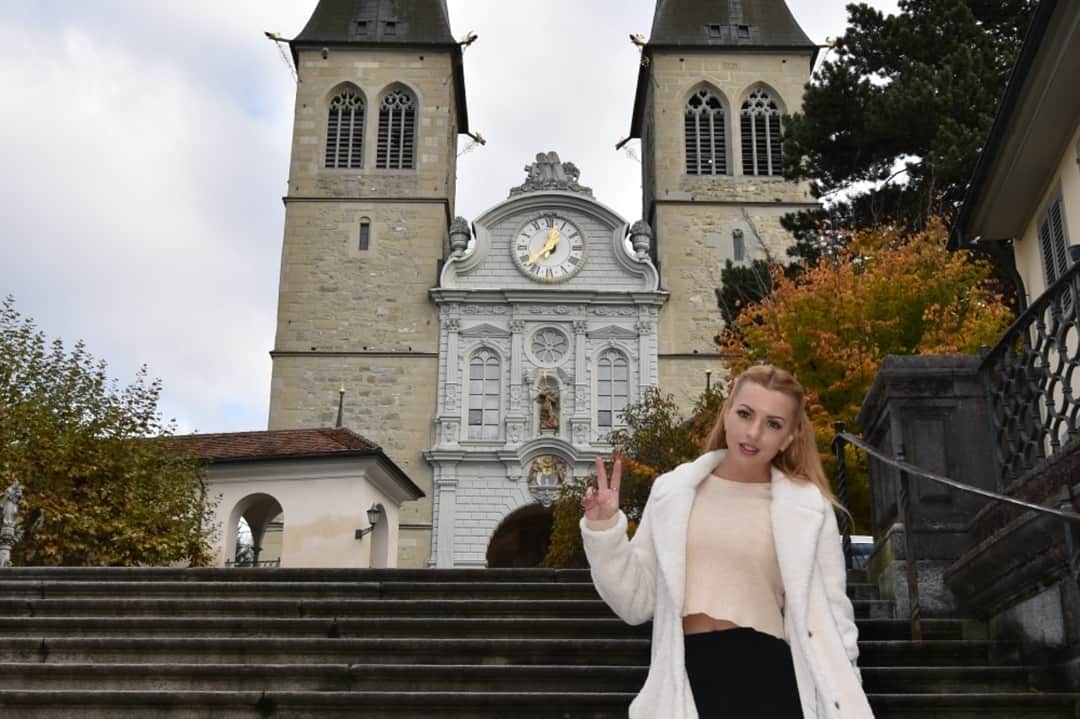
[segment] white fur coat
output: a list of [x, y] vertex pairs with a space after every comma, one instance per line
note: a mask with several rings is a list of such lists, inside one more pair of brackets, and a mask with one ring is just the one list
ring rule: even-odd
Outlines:
[[[682, 617], [685, 588], [685, 552], [689, 517], [697, 486], [723, 460], [723, 451], [718, 449], [657, 478], [634, 539], [627, 541], [627, 519], [620, 511], [617, 525], [604, 531], [592, 531], [581, 521], [584, 546], [597, 592], [618, 616], [631, 625], [653, 620], [651, 665], [644, 685], [629, 709], [630, 719], [698, 719], [684, 664]], [[784, 630], [791, 648], [804, 719], [873, 719], [856, 664], [858, 653], [857, 634], [852, 605], [846, 593], [846, 572], [835, 513], [815, 485], [795, 482], [775, 468], [772, 474], [771, 521], [785, 595]]]

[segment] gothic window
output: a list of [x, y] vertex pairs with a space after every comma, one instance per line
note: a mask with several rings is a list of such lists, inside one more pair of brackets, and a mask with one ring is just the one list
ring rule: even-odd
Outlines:
[[414, 96], [406, 89], [395, 89], [387, 93], [380, 104], [377, 140], [377, 150], [376, 167], [380, 169], [413, 169], [415, 165], [416, 111], [417, 104]]
[[500, 365], [498, 356], [492, 350], [482, 349], [471, 357], [469, 369], [468, 438], [476, 440], [498, 440], [498, 434], [500, 407]]
[[686, 173], [692, 175], [721, 175], [727, 172], [725, 110], [722, 102], [718, 95], [707, 88], [701, 88], [690, 97], [685, 108], [685, 133]]
[[600, 356], [597, 371], [597, 427], [602, 432], [609, 431], [613, 428], [623, 424], [622, 413], [628, 404], [629, 396], [629, 364], [625, 356], [617, 350], [608, 350]]
[[326, 168], [345, 169], [360, 169], [363, 164], [363, 147], [365, 112], [365, 103], [363, 97], [355, 90], [344, 90], [333, 98], [330, 103], [327, 126], [325, 164]]
[[1038, 223], [1038, 237], [1047, 288], [1066, 272], [1069, 266], [1068, 255], [1068, 241], [1066, 236], [1061, 197], [1057, 196], [1048, 207]]
[[743, 174], [747, 175], [782, 176], [782, 146], [781, 113], [775, 100], [761, 87], [752, 92], [742, 106], [741, 113], [741, 130]]

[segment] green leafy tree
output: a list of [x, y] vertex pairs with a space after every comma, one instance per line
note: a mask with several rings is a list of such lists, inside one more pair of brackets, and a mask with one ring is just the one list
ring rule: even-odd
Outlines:
[[785, 119], [785, 175], [794, 180], [810, 179], [814, 196], [834, 199], [841, 193], [848, 197], [827, 210], [789, 215], [784, 224], [806, 247], [798, 251], [804, 257], [815, 256], [823, 222], [842, 228], [862, 228], [888, 222], [918, 230], [935, 214], [951, 212], [960, 201], [988, 132], [1036, 0], [900, 0], [898, 14], [888, 16], [865, 4], [848, 5], [848, 28], [835, 42], [804, 93], [801, 111]]
[[19, 521], [22, 537], [13, 551], [13, 563], [28, 565], [160, 565], [177, 562], [205, 565], [209, 558], [209, 521], [212, 508], [197, 464], [166, 439], [174, 429], [162, 421], [157, 409], [161, 388], [160, 380], [149, 380], [144, 366], [131, 384], [121, 387], [107, 376], [105, 362], [93, 359], [81, 341], [67, 351], [60, 339], [49, 343], [30, 318], [21, 318], [10, 296], [0, 304], [0, 487], [17, 480], [24, 486]]
[[[717, 387], [707, 390], [697, 400], [693, 414], [689, 419], [683, 418], [673, 396], [663, 394], [656, 388], [646, 388], [639, 402], [628, 406], [622, 415], [626, 426], [612, 433], [611, 440], [615, 454], [622, 458], [623, 468], [619, 505], [628, 516], [631, 534], [636, 528], [653, 483], [657, 477], [682, 463], [694, 460], [701, 452], [704, 440], [715, 423], [723, 398]], [[544, 564], [553, 567], [587, 567], [581, 542], [579, 522], [583, 514], [581, 499], [590, 483], [595, 485], [596, 477], [564, 483], [554, 509], [554, 524]]]

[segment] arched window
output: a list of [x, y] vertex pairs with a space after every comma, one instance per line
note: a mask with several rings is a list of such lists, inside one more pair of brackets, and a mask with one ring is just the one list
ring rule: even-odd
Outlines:
[[333, 98], [330, 103], [327, 127], [325, 164], [327, 168], [350, 169], [358, 169], [363, 167], [363, 151], [365, 112], [365, 103], [363, 98], [358, 92], [351, 90], [344, 90]]
[[741, 107], [741, 131], [743, 175], [763, 175], [778, 176], [782, 175], [782, 143], [781, 114], [777, 104], [764, 89], [758, 88], [751, 93]]
[[415, 165], [416, 113], [417, 104], [414, 96], [405, 89], [396, 89], [387, 93], [380, 104], [377, 143], [377, 152], [376, 167], [380, 169], [413, 169]]
[[626, 356], [616, 350], [608, 350], [601, 355], [598, 365], [597, 382], [597, 427], [602, 432], [609, 431], [614, 427], [624, 424], [622, 413], [628, 404], [629, 394], [629, 365]]
[[725, 110], [721, 99], [712, 91], [703, 87], [689, 98], [685, 111], [686, 173], [693, 175], [719, 175], [727, 173]]
[[492, 350], [484, 349], [477, 352], [470, 361], [469, 376], [468, 439], [491, 440], [498, 439], [499, 432], [500, 396], [501, 383], [499, 358]]

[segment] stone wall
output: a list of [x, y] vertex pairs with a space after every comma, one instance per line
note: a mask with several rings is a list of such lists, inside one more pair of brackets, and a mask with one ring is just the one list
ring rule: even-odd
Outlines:
[[[444, 51], [379, 48], [350, 49], [331, 48], [325, 60], [317, 50], [300, 51], [293, 141], [288, 192], [290, 196], [332, 197], [439, 198], [453, 203], [458, 129], [456, 122], [454, 88], [450, 53]], [[400, 83], [416, 94], [419, 107], [417, 122], [417, 170], [375, 170], [378, 105], [385, 93]], [[323, 168], [329, 102], [346, 84], [358, 88], [366, 98], [365, 172]]]
[[276, 355], [273, 366], [272, 393], [274, 398], [269, 429], [333, 426], [336, 418], [339, 387], [346, 387], [343, 424], [380, 445], [384, 451], [427, 496], [417, 501], [404, 503], [400, 515], [402, 528], [399, 547], [398, 565], [402, 567], [424, 566], [429, 558], [432, 490], [431, 469], [421, 453], [432, 445], [432, 427], [435, 405], [436, 357], [411, 355], [357, 356], [327, 354], [313, 355]]
[[[655, 253], [663, 288], [671, 293], [659, 320], [659, 353], [661, 388], [675, 395], [687, 413], [704, 386], [704, 369], [720, 370], [713, 338], [724, 329], [715, 295], [726, 260], [736, 261], [734, 235], [741, 235], [745, 251], [742, 263], [769, 256], [783, 262], [793, 238], [779, 225], [783, 214], [816, 205], [805, 183], [790, 183], [779, 177], [743, 176], [738, 111], [750, 91], [762, 84], [779, 102], [783, 113], [800, 109], [803, 87], [809, 76], [809, 59], [806, 55], [772, 53], [674, 52], [665, 50], [652, 52], [642, 125], [644, 217], [653, 225], [656, 239]], [[722, 96], [726, 105], [728, 176], [694, 176], [686, 174], [684, 112], [688, 97], [705, 83]]]
[[[431, 471], [421, 453], [432, 444], [438, 340], [436, 309], [427, 292], [438, 283], [438, 271], [447, 249], [447, 227], [452, 214], [457, 141], [456, 100], [449, 52], [432, 50], [331, 48], [325, 59], [319, 51], [301, 51], [283, 247], [269, 423], [272, 429], [334, 425], [339, 387], [346, 387], [344, 424], [379, 444], [428, 496], [402, 507], [398, 563], [402, 567], [424, 566], [430, 557]], [[383, 94], [402, 84], [418, 98], [415, 170], [375, 169], [378, 106]], [[333, 96], [347, 85], [359, 89], [367, 101], [363, 169], [326, 169], [324, 165], [328, 105]], [[359, 249], [361, 223], [370, 226], [368, 249]]]

